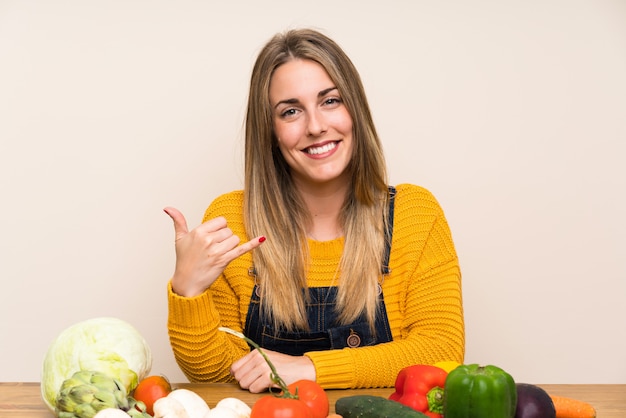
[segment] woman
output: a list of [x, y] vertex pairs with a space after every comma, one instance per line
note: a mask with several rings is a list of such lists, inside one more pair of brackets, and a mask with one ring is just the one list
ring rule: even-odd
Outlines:
[[244, 333], [263, 348], [287, 384], [304, 378], [318, 381], [324, 388], [355, 388], [393, 386], [398, 371], [409, 365], [447, 360], [464, 361], [464, 325], [458, 260], [444, 214], [433, 196], [421, 187], [405, 184], [389, 188], [383, 154], [360, 78], [351, 61], [336, 43], [319, 32], [303, 29], [278, 34], [262, 48], [252, 71], [246, 122], [244, 190], [224, 194], [209, 205], [202, 224], [189, 232], [184, 216], [174, 208], [165, 209], [175, 223], [177, 258], [175, 272], [169, 284], [169, 336], [177, 362], [190, 381], [238, 381], [241, 387], [257, 393], [270, 387], [269, 367], [259, 353], [237, 337], [217, 330], [221, 325]]

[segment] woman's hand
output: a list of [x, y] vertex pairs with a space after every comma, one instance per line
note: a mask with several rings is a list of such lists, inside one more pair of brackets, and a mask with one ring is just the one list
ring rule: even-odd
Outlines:
[[174, 292], [185, 297], [192, 297], [203, 293], [219, 276], [231, 261], [259, 246], [266, 238], [258, 237], [239, 246], [240, 239], [227, 226], [225, 218], [219, 217], [210, 220], [189, 231], [186, 220], [182, 213], [174, 208], [168, 207], [163, 210], [173, 219], [175, 232], [176, 265], [171, 284]]
[[[247, 389], [252, 393], [259, 393], [264, 391], [271, 387], [275, 387], [270, 378], [270, 368], [261, 354], [256, 349], [234, 363], [231, 368], [231, 373], [238, 382], [241, 388]], [[314, 365], [310, 359], [306, 356], [293, 356], [269, 350], [263, 349], [263, 351], [268, 357], [274, 366], [278, 374], [283, 380], [288, 385], [302, 379], [306, 379], [315, 381], [316, 377]]]

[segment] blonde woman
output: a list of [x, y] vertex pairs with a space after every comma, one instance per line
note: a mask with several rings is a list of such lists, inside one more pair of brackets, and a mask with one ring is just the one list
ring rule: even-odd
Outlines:
[[262, 392], [271, 385], [270, 370], [262, 357], [242, 340], [218, 330], [221, 325], [242, 332], [263, 348], [287, 384], [303, 378], [314, 380], [326, 388], [393, 387], [397, 373], [408, 365], [446, 360], [464, 361], [464, 330], [460, 268], [449, 228], [438, 202], [427, 190], [411, 184], [388, 186], [384, 156], [358, 72], [340, 46], [319, 31], [300, 29], [275, 35], [260, 52], [252, 72], [245, 131], [245, 188], [216, 198], [208, 208], [201, 225], [189, 231], [185, 217], [175, 208], [165, 208], [175, 224], [177, 265], [168, 287], [170, 340], [179, 367], [191, 381], [233, 382], [252, 392]]

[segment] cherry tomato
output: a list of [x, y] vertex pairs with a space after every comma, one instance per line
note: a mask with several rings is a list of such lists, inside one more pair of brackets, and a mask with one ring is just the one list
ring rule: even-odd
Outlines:
[[323, 388], [317, 383], [311, 380], [299, 380], [287, 386], [291, 394], [296, 394], [297, 392], [298, 399], [308, 405], [313, 412], [313, 418], [326, 418], [329, 413], [329, 400], [327, 395]]
[[251, 413], [250, 418], [314, 418], [313, 412], [305, 403], [298, 399], [290, 398], [283, 398], [271, 395], [268, 395], [261, 398], [254, 403]]
[[146, 406], [146, 412], [151, 415], [154, 415], [153, 408], [154, 403], [159, 399], [168, 395], [173, 390], [167, 377], [154, 375], [153, 376], [149, 376], [141, 380], [133, 392], [133, 398], [144, 403]]

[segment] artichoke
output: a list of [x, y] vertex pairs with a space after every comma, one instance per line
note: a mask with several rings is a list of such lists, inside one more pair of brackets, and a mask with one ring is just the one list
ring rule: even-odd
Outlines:
[[59, 418], [92, 418], [98, 411], [108, 408], [113, 408], [125, 410], [129, 409], [129, 399], [124, 385], [120, 382], [100, 372], [94, 371], [78, 371], [72, 375], [72, 377], [64, 381], [62, 385], [56, 400], [56, 407], [55, 412]]

